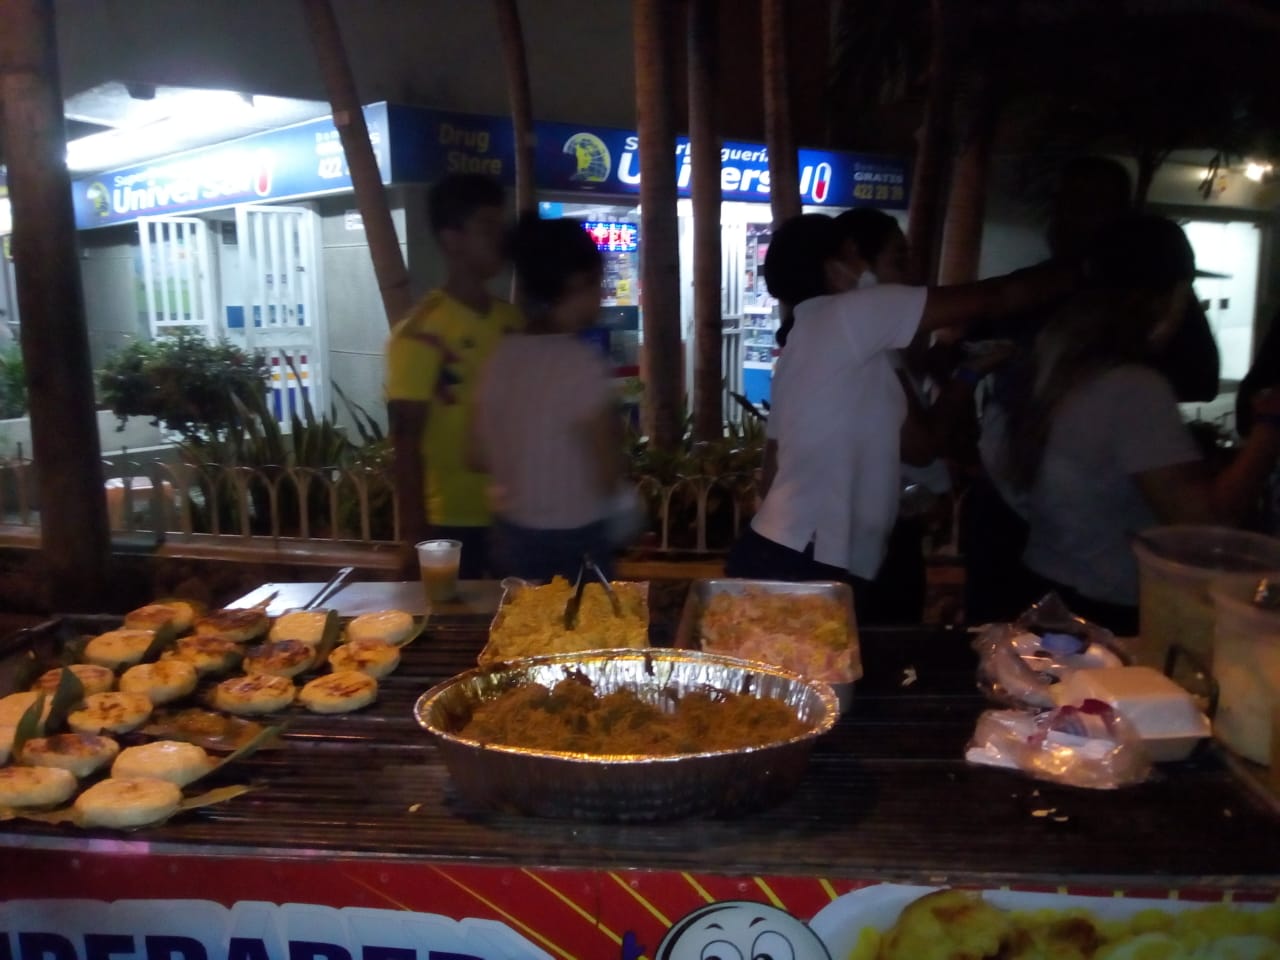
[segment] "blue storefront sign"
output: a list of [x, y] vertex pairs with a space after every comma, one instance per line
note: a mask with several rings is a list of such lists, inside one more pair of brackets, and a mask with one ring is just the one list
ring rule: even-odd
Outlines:
[[[186, 214], [260, 201], [282, 201], [351, 190], [351, 181], [336, 127], [328, 117], [73, 181], [77, 227], [85, 229], [131, 222], [142, 216]], [[363, 108], [384, 184], [429, 183], [446, 174], [467, 172], [491, 175], [509, 185], [514, 182], [514, 136], [510, 118], [472, 115], [380, 103]], [[627, 196], [639, 193], [638, 135], [626, 130], [543, 122], [537, 126], [535, 178], [540, 190]], [[804, 204], [904, 208], [908, 201], [906, 164], [898, 159], [841, 152], [800, 149], [800, 190]], [[767, 149], [760, 145], [730, 142], [723, 145], [721, 180], [725, 200], [767, 202], [770, 189]], [[691, 173], [688, 138], [678, 138], [676, 147], [677, 183], [681, 196], [688, 196]]]
[[[538, 126], [536, 178], [541, 189], [635, 195], [639, 193], [640, 173], [637, 134], [625, 130], [547, 123]], [[906, 207], [908, 199], [907, 164], [894, 158], [833, 151], [803, 149], [798, 152], [801, 199], [806, 205]], [[721, 182], [723, 199], [762, 202], [769, 200], [770, 182], [767, 147], [757, 144], [725, 142], [721, 151]], [[681, 196], [689, 196], [692, 169], [688, 138], [676, 138], [677, 187]]]
[[[73, 181], [72, 188], [77, 228], [86, 229], [136, 221], [141, 216], [184, 214], [258, 201], [276, 201], [350, 190], [352, 182], [333, 119], [323, 118]], [[386, 104], [376, 104], [363, 109], [384, 183], [390, 183], [389, 136]]]

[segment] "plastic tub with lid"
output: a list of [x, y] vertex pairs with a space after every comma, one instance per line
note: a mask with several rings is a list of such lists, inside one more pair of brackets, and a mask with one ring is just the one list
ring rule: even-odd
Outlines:
[[1230, 748], [1250, 760], [1265, 765], [1270, 765], [1273, 755], [1273, 719], [1280, 708], [1280, 610], [1260, 607], [1252, 603], [1254, 587], [1222, 586], [1214, 590], [1217, 615], [1213, 659], [1213, 672], [1219, 688], [1219, 700], [1215, 723], [1216, 736]]
[[1138, 560], [1140, 585], [1140, 663], [1161, 668], [1170, 646], [1178, 645], [1208, 664], [1212, 659], [1215, 613], [1212, 591], [1215, 587], [1245, 589], [1254, 587], [1263, 576], [1280, 581], [1280, 540], [1248, 532], [1209, 526], [1172, 526], [1149, 529], [1134, 539], [1133, 548]]

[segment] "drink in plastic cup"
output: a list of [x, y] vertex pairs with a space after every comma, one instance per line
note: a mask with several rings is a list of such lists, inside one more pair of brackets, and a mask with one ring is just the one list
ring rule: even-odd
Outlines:
[[429, 540], [416, 544], [421, 578], [428, 601], [433, 606], [447, 603], [455, 599], [457, 595], [459, 569], [462, 546], [461, 542], [454, 540]]

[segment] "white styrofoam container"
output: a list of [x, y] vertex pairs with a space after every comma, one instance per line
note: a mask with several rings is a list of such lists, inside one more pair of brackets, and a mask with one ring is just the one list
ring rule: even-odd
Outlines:
[[1174, 762], [1186, 759], [1199, 741], [1211, 735], [1212, 729], [1209, 720], [1200, 711], [1191, 695], [1175, 682], [1155, 669], [1143, 665], [1073, 671], [1051, 689], [1057, 705], [1079, 704], [1088, 698], [1107, 702], [1135, 728], [1153, 762]]

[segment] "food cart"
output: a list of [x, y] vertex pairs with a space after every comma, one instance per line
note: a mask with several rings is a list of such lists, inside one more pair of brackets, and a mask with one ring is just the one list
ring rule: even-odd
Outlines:
[[[458, 605], [431, 617], [425, 633], [404, 650], [401, 668], [384, 681], [375, 707], [345, 716], [292, 715], [282, 748], [259, 752], [219, 778], [256, 787], [245, 795], [136, 832], [90, 831], [18, 820], [0, 824], [0, 960], [483, 960], [530, 957], [704, 960], [848, 958], [864, 928], [885, 928], [925, 887], [958, 886], [992, 891], [1017, 906], [1094, 906], [1101, 916], [1157, 902], [1175, 911], [1202, 902], [1272, 903], [1280, 892], [1280, 810], [1264, 788], [1211, 745], [1139, 787], [1110, 792], [1070, 789], [964, 763], [964, 748], [983, 703], [974, 685], [974, 658], [965, 633], [927, 629], [863, 630], [864, 671], [851, 710], [817, 746], [807, 775], [791, 799], [748, 817], [626, 825], [538, 819], [469, 810], [457, 797], [435, 747], [414, 721], [413, 702], [426, 689], [474, 665], [497, 601], [496, 588], [471, 587]], [[351, 586], [366, 606], [412, 596], [408, 587]], [[7, 641], [0, 655], [19, 658], [32, 637], [21, 634]], [[711, 944], [706, 927], [729, 930]]]

